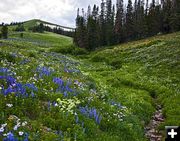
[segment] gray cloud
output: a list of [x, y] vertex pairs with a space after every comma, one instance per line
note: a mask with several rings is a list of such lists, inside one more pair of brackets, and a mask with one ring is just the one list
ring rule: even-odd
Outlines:
[[100, 4], [101, 0], [28, 0], [30, 1], [24, 0], [13, 0], [15, 1], [9, 0], [1, 0], [0, 5], [0, 22], [3, 22], [8, 23], [14, 21], [25, 21], [31, 19], [40, 19], [55, 23], [62, 25], [74, 27], [75, 25], [75, 20], [77, 8], [83, 8], [87, 9], [88, 4], [94, 5], [92, 4]]

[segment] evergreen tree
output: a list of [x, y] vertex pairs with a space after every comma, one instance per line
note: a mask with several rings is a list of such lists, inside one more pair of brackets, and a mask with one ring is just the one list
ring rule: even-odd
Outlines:
[[148, 32], [148, 36], [152, 36], [157, 34], [160, 30], [161, 29], [160, 24], [161, 26], [160, 21], [161, 18], [160, 15], [161, 17], [160, 12], [160, 7], [159, 5], [155, 5], [155, 0], [152, 0], [152, 2], [150, 6], [148, 15], [147, 20]]
[[44, 27], [43, 23], [39, 23], [41, 24], [38, 26], [38, 32], [43, 33], [44, 31]]
[[8, 29], [7, 25], [3, 25], [1, 30], [2, 38], [7, 39], [8, 37]]
[[127, 10], [126, 17], [126, 23], [125, 28], [126, 36], [126, 40], [130, 40], [134, 38], [134, 30], [133, 15], [133, 10], [132, 1], [130, 0], [128, 0]]
[[171, 24], [170, 22], [172, 30], [173, 31], [179, 31], [180, 29], [180, 0], [172, 0], [172, 4], [171, 17]]
[[106, 33], [106, 37], [107, 45], [112, 45], [113, 43], [113, 38], [115, 37], [113, 35], [114, 31], [113, 33], [114, 29], [113, 31], [114, 27], [114, 15], [112, 5], [112, 1], [111, 0], [107, 0], [106, 3], [106, 10], [107, 8], [106, 15], [106, 31], [107, 29]]
[[102, 0], [101, 5], [101, 9], [99, 21], [100, 31], [100, 45], [103, 46], [107, 44], [106, 37], [106, 26], [105, 17], [105, 13], [106, 7], [105, 9], [105, 4], [104, 0]]
[[[79, 15], [79, 9], [77, 14], [76, 23], [76, 28], [75, 32], [74, 41], [79, 47], [88, 48], [86, 49], [93, 50], [99, 46], [111, 45], [115, 43], [119, 43], [131, 40], [144, 38], [148, 36], [153, 36], [160, 32], [168, 33], [180, 30], [180, 0], [161, 0], [161, 4], [152, 0], [149, 5], [149, 0], [146, 0], [146, 6], [145, 6], [144, 0], [135, 0], [133, 7], [132, 0], [128, 0], [128, 4], [125, 10], [123, 6], [123, 0], [117, 0], [117, 8], [115, 14], [115, 8], [112, 4], [112, 0], [105, 0], [107, 1], [102, 0], [100, 14], [98, 6], [94, 5], [91, 13], [91, 6], [88, 6], [87, 15], [82, 9], [82, 16]], [[70, 34], [60, 29], [56, 29], [58, 33], [63, 34]]]
[[18, 25], [15, 30], [15, 31], [20, 32], [25, 31], [24, 25], [22, 24], [18, 24]]
[[117, 0], [117, 11], [115, 21], [115, 28], [116, 42], [119, 43], [123, 42], [124, 40], [124, 32], [123, 21], [124, 15], [123, 11], [124, 13], [123, 6], [123, 0]]
[[165, 0], [163, 4], [163, 32], [168, 33], [171, 31], [171, 12], [172, 8], [171, 10], [172, 6], [171, 0]]
[[98, 6], [97, 8], [95, 4], [93, 8], [92, 14], [88, 14], [89, 16], [88, 15], [87, 26], [87, 30], [88, 46], [88, 50], [93, 50], [97, 47], [99, 46], [99, 37], [98, 22]]
[[134, 34], [135, 38], [139, 39], [142, 38], [143, 38], [145, 37], [148, 29], [147, 30], [147, 25], [145, 19], [145, 12], [144, 5], [144, 1], [138, 0], [136, 4], [135, 12], [134, 23], [135, 25], [134, 26], [135, 34], [134, 32], [135, 36]]
[[83, 16], [80, 16], [79, 13], [79, 9], [78, 9], [76, 21], [76, 31], [75, 35], [76, 37], [74, 41], [76, 44], [77, 45], [82, 48], [87, 48], [88, 46], [87, 34], [86, 23], [84, 15], [84, 9], [82, 9]]

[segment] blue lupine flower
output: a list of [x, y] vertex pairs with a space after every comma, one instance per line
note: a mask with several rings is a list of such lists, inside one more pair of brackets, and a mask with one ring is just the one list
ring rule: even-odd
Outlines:
[[60, 78], [55, 78], [54, 77], [53, 82], [58, 85], [58, 89], [57, 87], [56, 92], [57, 92], [61, 91], [59, 92], [63, 93], [64, 97], [68, 97], [68, 93], [73, 93], [74, 92], [70, 87], [71, 82], [69, 81], [65, 84], [63, 80]]
[[120, 109], [124, 108], [124, 106], [123, 106], [119, 103], [112, 100], [111, 102], [110, 100], [110, 105], [112, 105]]
[[14, 90], [10, 87], [6, 88], [8, 89], [3, 90], [4, 97], [5, 96], [6, 96], [10, 93], [14, 92]]
[[2, 140], [5, 141], [17, 141], [19, 140], [15, 138], [13, 133], [11, 132], [10, 131], [7, 135], [7, 137]]
[[6, 68], [0, 68], [0, 73], [7, 74], [8, 74], [8, 69]]
[[39, 67], [36, 69], [39, 74], [39, 77], [42, 78], [44, 76], [50, 76], [52, 72], [52, 70], [46, 67]]
[[68, 95], [66, 91], [64, 93], [64, 97], [68, 97]]
[[85, 107], [80, 107], [79, 109], [82, 114], [92, 119], [95, 119], [96, 123], [99, 124], [100, 124], [100, 123], [102, 119], [102, 118], [95, 108], [88, 108], [87, 106]]
[[25, 87], [27, 87], [31, 90], [34, 91], [38, 91], [37, 86], [36, 88], [34, 84], [27, 83], [29, 84], [25, 84]]

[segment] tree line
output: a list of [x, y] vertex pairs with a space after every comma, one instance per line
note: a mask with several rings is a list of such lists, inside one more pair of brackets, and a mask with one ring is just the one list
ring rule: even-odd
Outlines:
[[122, 0], [117, 0], [116, 7], [113, 5], [111, 0], [105, 0], [107, 1], [102, 0], [100, 7], [95, 4], [92, 9], [89, 5], [86, 13], [83, 8], [81, 13], [79, 7], [77, 11], [76, 24], [76, 29], [74, 39], [75, 44], [82, 48], [85, 48], [89, 50], [93, 50], [100, 46], [112, 45], [134, 40], [140, 39], [160, 34], [168, 33], [178, 31], [180, 30], [180, 0], [163, 0], [159, 3], [158, 1], [152, 0], [150, 3], [149, 0], [143, 1], [145, 0], [136, 0], [132, 4], [132, 0], [128, 0], [127, 7]]

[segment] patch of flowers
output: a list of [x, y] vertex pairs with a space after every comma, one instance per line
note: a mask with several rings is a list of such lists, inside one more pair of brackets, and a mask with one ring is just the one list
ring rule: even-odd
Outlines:
[[38, 90], [34, 85], [35, 84], [26, 84], [18, 83], [14, 77], [10, 75], [9, 74], [10, 71], [6, 68], [0, 68], [0, 70], [1, 74], [0, 72], [1, 91], [0, 92], [5, 96], [6, 96], [11, 93], [15, 93], [16, 96], [25, 97], [27, 97], [31, 95], [33, 98], [34, 96], [34, 92]]
[[58, 89], [57, 87], [56, 92], [60, 92], [63, 93], [64, 97], [68, 97], [68, 94], [72, 93], [70, 94], [75, 95], [77, 95], [75, 93], [75, 89], [74, 91], [71, 87], [70, 89], [71, 82], [70, 81], [64, 82], [66, 81], [62, 81], [64, 80], [60, 78], [55, 78], [54, 77], [53, 82], [58, 85]]
[[47, 67], [43, 66], [38, 66], [36, 70], [38, 72], [39, 76], [39, 78], [42, 78], [44, 76], [50, 76], [52, 74], [53, 70]]
[[24, 121], [22, 122], [18, 117], [14, 115], [10, 115], [8, 119], [8, 122], [3, 124], [1, 124], [0, 129], [0, 136], [4, 137], [3, 138], [3, 141], [17, 141], [21, 140], [24, 141], [28, 141], [28, 136], [29, 136], [27, 132], [25, 131], [23, 131], [23, 130], [28, 127], [26, 127], [28, 123], [26, 122], [28, 121]]
[[96, 108], [90, 108], [87, 106], [83, 107], [79, 107], [79, 111], [82, 112], [80, 113], [90, 118], [95, 120], [97, 124], [101, 124], [100, 123], [102, 119], [102, 116], [100, 114], [97, 110]]
[[57, 102], [49, 103], [48, 106], [54, 105], [52, 106], [57, 107], [58, 107], [60, 111], [65, 112], [63, 113], [67, 112], [73, 114], [75, 113], [74, 109], [82, 102], [77, 98], [75, 97], [72, 99], [61, 99], [59, 98], [55, 101]]

